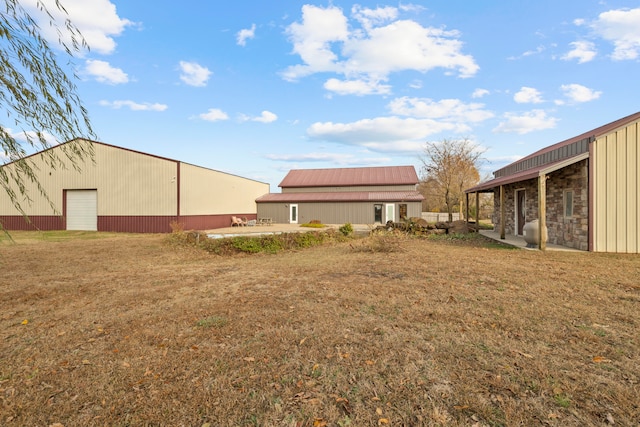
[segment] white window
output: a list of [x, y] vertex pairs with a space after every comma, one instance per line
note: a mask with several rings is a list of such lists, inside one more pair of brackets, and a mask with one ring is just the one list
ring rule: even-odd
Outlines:
[[569, 218], [573, 216], [573, 204], [574, 194], [573, 190], [565, 190], [564, 193], [564, 217]]

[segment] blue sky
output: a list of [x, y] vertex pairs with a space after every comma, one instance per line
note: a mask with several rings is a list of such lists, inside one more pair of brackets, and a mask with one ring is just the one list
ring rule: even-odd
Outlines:
[[[466, 138], [485, 149], [483, 175], [539, 149], [640, 110], [640, 2], [628, 0], [490, 0], [482, 1], [442, 0], [407, 3], [359, 1], [304, 2], [255, 0], [230, 2], [196, 1], [62, 0], [73, 22], [78, 26], [92, 49], [75, 57], [79, 91], [100, 141], [211, 168], [270, 183], [273, 192], [289, 169], [401, 165], [420, 165], [419, 157], [426, 141]], [[36, 0], [22, 0], [26, 7]]]

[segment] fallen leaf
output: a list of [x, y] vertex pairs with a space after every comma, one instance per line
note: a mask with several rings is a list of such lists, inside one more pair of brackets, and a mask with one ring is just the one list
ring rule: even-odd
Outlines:
[[124, 367], [129, 368], [131, 366], [128, 362], [124, 361], [122, 363], [123, 368]]
[[302, 339], [299, 343], [299, 345], [305, 344], [304, 343], [307, 339], [309, 337], [306, 337]]
[[389, 420], [386, 418], [380, 418], [378, 421], [378, 425], [387, 424], [389, 424]]
[[377, 407], [376, 410], [376, 414], [378, 415], [382, 415], [383, 412], [381, 408]]
[[313, 426], [316, 427], [325, 427], [327, 426], [327, 422], [321, 418], [316, 418], [314, 421]]
[[83, 361], [82, 359], [82, 364], [85, 365], [89, 365], [91, 364], [89, 360], [88, 359], [84, 359]]
[[313, 366], [312, 371], [317, 371], [315, 370], [319, 369], [319, 363], [318, 365], [317, 363]]
[[367, 360], [366, 359], [365, 364], [370, 365], [370, 366], [375, 364], [375, 362], [371, 360]]
[[469, 405], [456, 405], [455, 404], [454, 409], [461, 411], [469, 408]]
[[607, 413], [606, 418], [607, 422], [612, 425], [615, 424], [615, 421], [613, 417], [610, 413]]
[[594, 357], [593, 358], [593, 362], [596, 363], [609, 363], [612, 361], [609, 359], [605, 358], [601, 356], [596, 356]]
[[243, 360], [249, 362], [254, 362], [255, 360], [255, 358], [253, 357], [244, 357]]
[[24, 319], [21, 323], [23, 325], [27, 325], [29, 323], [28, 319]]

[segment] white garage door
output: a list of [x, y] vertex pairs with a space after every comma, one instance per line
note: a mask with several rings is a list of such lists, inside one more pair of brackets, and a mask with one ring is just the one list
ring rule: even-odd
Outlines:
[[97, 190], [67, 190], [66, 193], [67, 198], [66, 202], [67, 214], [67, 230], [74, 230], [97, 231]]

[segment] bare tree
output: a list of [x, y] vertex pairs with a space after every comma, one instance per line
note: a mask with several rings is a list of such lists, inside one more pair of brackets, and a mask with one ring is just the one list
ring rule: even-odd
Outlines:
[[480, 178], [478, 169], [481, 158], [484, 151], [467, 139], [455, 140], [444, 139], [438, 142], [429, 142], [425, 143], [423, 154], [420, 158], [422, 165], [422, 181], [430, 191], [443, 201], [449, 216], [449, 221], [452, 221], [454, 207], [460, 204], [465, 189], [477, 184]]
[[[31, 202], [26, 188], [29, 182], [33, 183], [43, 197], [48, 198], [37, 177], [34, 164], [28, 157], [30, 152], [41, 151], [45, 164], [53, 169], [64, 168], [69, 164], [77, 169], [81, 160], [93, 155], [91, 145], [78, 142], [67, 143], [58, 150], [45, 150], [56, 143], [70, 141], [79, 137], [95, 139], [87, 111], [76, 93], [75, 74], [67, 75], [60, 61], [66, 56], [69, 60], [67, 66], [72, 66], [71, 60], [75, 52], [88, 47], [77, 28], [67, 19], [62, 23], [58, 23], [42, 1], [37, 1], [37, 8], [49, 18], [49, 24], [57, 30], [59, 44], [64, 52], [55, 52], [42, 34], [35, 20], [21, 5], [19, 0], [6, 0], [0, 14], [0, 109], [8, 123], [0, 123], [0, 185], [18, 211], [26, 217], [22, 204]], [[60, 11], [66, 12], [59, 0], [55, 0], [55, 5]], [[12, 167], [5, 167], [8, 162]]]

